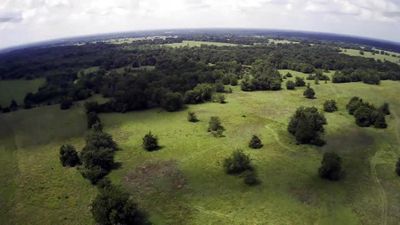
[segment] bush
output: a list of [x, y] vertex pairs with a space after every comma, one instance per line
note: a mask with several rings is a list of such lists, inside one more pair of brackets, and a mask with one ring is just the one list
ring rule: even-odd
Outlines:
[[83, 166], [78, 168], [79, 170], [79, 171], [84, 178], [90, 181], [92, 185], [96, 184], [106, 176], [106, 175], [110, 172], [104, 169], [99, 166], [89, 167], [85, 167]]
[[366, 105], [367, 104], [362, 104], [361, 106], [357, 108], [357, 109], [354, 113], [355, 121], [356, 119], [356, 124], [361, 127], [368, 127], [374, 123], [373, 116], [374, 110]]
[[391, 113], [390, 114], [389, 104], [385, 102], [378, 110], [380, 111], [385, 115], [390, 115]]
[[361, 98], [357, 97], [352, 97], [348, 104], [346, 106], [347, 111], [348, 109], [349, 114], [353, 115], [356, 110], [362, 105], [363, 101]]
[[324, 107], [324, 111], [327, 112], [333, 112], [338, 110], [336, 103], [336, 101], [332, 100], [327, 100], [326, 102], [325, 100], [323, 107]]
[[376, 116], [373, 117], [375, 117], [374, 120], [375, 120], [374, 123], [374, 127], [376, 128], [380, 128], [382, 129], [387, 128], [387, 124], [385, 119], [385, 115], [381, 112], [379, 111], [375, 111]]
[[118, 188], [111, 185], [107, 185], [106, 187], [100, 189], [99, 193], [93, 201], [91, 205], [91, 212], [95, 221], [101, 225], [114, 225], [131, 224], [144, 225], [149, 224], [147, 217], [138, 207], [131, 197], [126, 193], [122, 191]]
[[100, 119], [95, 111], [91, 111], [86, 114], [87, 116], [87, 128], [90, 129], [91, 129], [93, 125], [97, 123], [101, 123]]
[[16, 111], [18, 109], [18, 105], [16, 101], [13, 99], [11, 102], [9, 107], [10, 111]]
[[305, 86], [305, 82], [303, 78], [297, 77], [295, 77], [295, 85], [298, 87], [304, 87]]
[[319, 174], [321, 178], [330, 180], [334, 181], [340, 179], [342, 173], [341, 164], [341, 159], [336, 153], [328, 152], [324, 154], [321, 164], [321, 166], [319, 169]]
[[199, 121], [195, 113], [194, 112], [190, 112], [189, 110], [187, 117], [188, 121], [191, 122], [198, 122]]
[[313, 99], [315, 98], [315, 93], [313, 89], [309, 87], [307, 87], [303, 94], [306, 98]]
[[295, 136], [298, 143], [303, 144], [312, 144], [320, 146], [326, 143], [320, 138], [320, 134], [324, 132], [323, 125], [327, 124], [326, 120], [323, 114], [319, 113], [317, 108], [313, 107], [303, 108], [305, 107], [301, 107], [296, 110], [295, 114], [291, 118], [288, 127], [288, 132]]
[[181, 94], [180, 93], [176, 93], [168, 92], [162, 99], [161, 103], [161, 107], [165, 109], [167, 111], [171, 112], [180, 110], [183, 106], [183, 99]]
[[73, 101], [69, 98], [65, 98], [61, 101], [60, 105], [60, 109], [62, 110], [66, 110], [70, 108], [73, 104]]
[[213, 101], [216, 102], [223, 104], [224, 104], [226, 103], [225, 98], [226, 97], [222, 94], [215, 94], [213, 97]]
[[290, 80], [286, 82], [286, 88], [289, 90], [294, 90], [296, 85], [295, 84], [293, 81]]
[[66, 144], [67, 145], [62, 145], [60, 149], [60, 159], [61, 163], [64, 167], [69, 166], [69, 167], [73, 167], [80, 164], [80, 160], [78, 156], [78, 154], [74, 146]]
[[244, 154], [242, 150], [237, 150], [232, 153], [232, 155], [224, 160], [223, 166], [227, 174], [239, 174], [247, 170], [252, 170], [251, 161], [248, 155]]
[[119, 148], [118, 147], [116, 143], [113, 139], [111, 135], [107, 133], [95, 131], [92, 131], [88, 133], [86, 137], [86, 146], [92, 146], [97, 149], [102, 148], [109, 148], [115, 151]]
[[213, 116], [212, 118], [211, 116], [209, 123], [208, 132], [211, 132], [214, 136], [219, 137], [221, 137], [224, 130], [225, 130], [223, 126], [221, 124], [219, 117], [217, 117]]
[[293, 77], [291, 73], [289, 72], [286, 73], [288, 74], [284, 75], [288, 78]]
[[143, 141], [143, 148], [149, 151], [152, 151], [157, 150], [161, 147], [158, 144], [158, 140], [157, 136], [154, 135], [150, 132], [144, 136]]
[[258, 149], [263, 147], [262, 140], [261, 142], [260, 138], [255, 135], [253, 135], [249, 143], [249, 147], [254, 149]]
[[225, 92], [225, 88], [223, 83], [222, 82], [218, 82], [216, 83], [215, 84], [215, 91], [219, 93], [223, 93]]
[[236, 77], [232, 77], [230, 81], [230, 85], [235, 86], [239, 85], [238, 84], [238, 79]]

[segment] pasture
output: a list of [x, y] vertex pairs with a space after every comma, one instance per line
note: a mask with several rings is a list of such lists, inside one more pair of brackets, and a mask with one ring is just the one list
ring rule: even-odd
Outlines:
[[39, 87], [40, 87], [45, 83], [45, 79], [34, 79], [32, 80], [1, 80], [0, 83], [0, 105], [4, 107], [9, 106], [10, 102], [14, 99], [19, 104], [23, 103], [24, 98], [27, 93], [31, 92], [33, 93], [37, 91]]
[[[320, 86], [310, 82], [316, 93], [316, 99], [311, 100], [303, 97], [304, 87], [291, 91], [284, 89], [276, 92], [268, 91], [244, 92], [237, 86], [233, 88], [233, 94], [226, 94], [227, 104], [209, 103], [188, 106], [186, 110], [170, 113], [157, 108], [138, 112], [101, 114], [105, 130], [113, 135], [122, 150], [116, 153], [116, 161], [121, 163], [121, 167], [109, 175], [113, 183], [121, 185], [135, 197], [141, 207], [147, 211], [153, 224], [283, 224], [287, 225], [310, 224], [332, 225], [339, 224], [397, 224], [400, 218], [400, 181], [394, 172], [394, 166], [399, 154], [400, 133], [400, 105], [398, 98], [399, 82], [383, 81], [378, 87], [359, 83], [334, 84], [321, 82]], [[0, 162], [2, 188], [0, 194], [1, 203], [0, 220], [6, 224], [93, 224], [89, 206], [96, 193], [96, 189], [75, 170], [61, 167], [58, 157], [59, 146], [64, 143], [74, 144], [79, 150], [83, 145], [86, 125], [84, 111], [81, 103], [66, 111], [60, 111], [57, 106], [48, 106], [0, 115], [0, 121], [4, 124], [0, 128]], [[325, 138], [327, 145], [321, 148], [307, 145], [297, 145], [286, 129], [290, 117], [298, 106], [315, 106], [321, 109], [324, 101], [332, 98], [338, 102], [339, 112], [325, 113], [328, 123]], [[387, 119], [389, 127], [383, 130], [358, 127], [345, 109], [346, 104], [352, 96], [358, 96], [378, 106], [386, 101], [390, 104], [392, 113]], [[253, 187], [246, 186], [241, 178], [224, 174], [221, 162], [234, 150], [239, 148], [251, 156], [252, 162], [262, 183]], [[346, 177], [338, 182], [323, 181], [316, 174], [324, 151], [335, 151], [342, 157]], [[142, 136], [149, 131], [158, 136], [162, 148], [155, 152], [147, 152], [141, 147]], [[208, 119], [212, 116], [219, 116], [225, 129], [224, 137], [216, 138], [207, 132]], [[263, 148], [256, 150], [246, 147], [253, 133], [259, 135], [264, 144]], [[186, 118], [188, 110], [195, 112], [200, 120], [196, 123], [189, 123]], [[295, 76], [306, 76], [301, 73], [290, 71]], [[287, 71], [279, 71], [284, 75]]]
[[[344, 54], [346, 54], [352, 56], [357, 56], [362, 57], [376, 59], [374, 60], [389, 61], [395, 63], [400, 64], [400, 54], [392, 52], [388, 52], [389, 54], [390, 55], [378, 54], [374, 54], [370, 52], [364, 51], [364, 54], [362, 55], [359, 50], [353, 49], [341, 49], [341, 53]], [[393, 56], [394, 55], [396, 56]]]

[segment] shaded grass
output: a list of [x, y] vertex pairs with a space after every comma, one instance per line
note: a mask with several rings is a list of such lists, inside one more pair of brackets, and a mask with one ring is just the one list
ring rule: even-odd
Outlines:
[[33, 80], [1, 80], [0, 83], [0, 105], [4, 107], [8, 107], [13, 99], [19, 104], [22, 104], [24, 99], [25, 95], [30, 92], [35, 93], [38, 89], [38, 88], [45, 84], [45, 79], [35, 79]]

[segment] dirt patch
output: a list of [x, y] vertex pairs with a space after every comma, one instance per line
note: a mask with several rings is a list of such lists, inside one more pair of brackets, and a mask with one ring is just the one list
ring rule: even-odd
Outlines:
[[128, 187], [131, 187], [143, 194], [147, 193], [162, 192], [174, 192], [184, 188], [186, 184], [186, 180], [181, 172], [178, 167], [176, 161], [172, 160], [166, 161], [148, 161], [137, 167], [126, 175], [124, 181]]

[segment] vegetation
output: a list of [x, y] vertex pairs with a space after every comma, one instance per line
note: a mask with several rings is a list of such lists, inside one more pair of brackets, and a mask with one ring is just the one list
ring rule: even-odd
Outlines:
[[304, 96], [309, 99], [314, 99], [315, 97], [315, 93], [314, 89], [310, 88], [312, 87], [307, 87], [305, 91], [303, 93]]
[[75, 148], [71, 145], [67, 145], [69, 144], [65, 145], [62, 145], [60, 149], [60, 159], [61, 163], [64, 167], [66, 166], [73, 167], [80, 164], [80, 160], [78, 156], [78, 154]]
[[249, 143], [249, 147], [254, 149], [258, 149], [263, 147], [263, 145], [260, 138], [258, 136], [254, 135], [253, 135]]
[[336, 101], [334, 100], [326, 100], [324, 103], [323, 107], [325, 112], [334, 112], [338, 110], [338, 106], [337, 108]]
[[209, 121], [208, 132], [210, 132], [216, 137], [222, 137], [225, 130], [225, 129], [222, 125], [220, 120], [219, 117], [213, 116], [211, 116]]
[[197, 122], [199, 121], [195, 112], [188, 111], [188, 113], [187, 118], [189, 122], [194, 122], [192, 123]]
[[294, 90], [296, 86], [296, 84], [292, 81], [290, 80], [286, 82], [286, 86], [287, 90]]
[[342, 170], [341, 163], [342, 165], [341, 159], [336, 153], [330, 152], [326, 152], [328, 153], [324, 153], [320, 168], [319, 169], [319, 174], [321, 178], [330, 180], [334, 181], [339, 180], [342, 174]]
[[[376, 128], [386, 128], [387, 126], [386, 120], [385, 117], [385, 112], [388, 113], [388, 106], [384, 106], [385, 104], [377, 110], [375, 106], [367, 102], [364, 102], [362, 98], [356, 97], [352, 97], [346, 107], [349, 113], [353, 115], [354, 115], [356, 124], [361, 127], [368, 127], [372, 125]], [[386, 109], [384, 108], [387, 107]]]
[[152, 151], [157, 150], [161, 147], [158, 144], [158, 140], [157, 136], [154, 135], [150, 132], [143, 137], [143, 148], [147, 150], [148, 151]]
[[248, 170], [252, 170], [253, 168], [251, 164], [251, 161], [248, 155], [244, 154], [242, 150], [237, 150], [233, 152], [231, 156], [225, 159], [223, 165], [224, 168], [226, 173], [231, 174], [239, 174], [244, 172]]
[[298, 143], [303, 144], [307, 144], [322, 145], [326, 142], [321, 139], [321, 135], [324, 131], [323, 126], [327, 124], [327, 122], [323, 114], [319, 113], [317, 108], [313, 107], [309, 107], [305, 108], [301, 107], [296, 110], [295, 114], [291, 118], [288, 127], [288, 132], [294, 135]]

